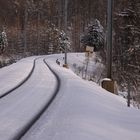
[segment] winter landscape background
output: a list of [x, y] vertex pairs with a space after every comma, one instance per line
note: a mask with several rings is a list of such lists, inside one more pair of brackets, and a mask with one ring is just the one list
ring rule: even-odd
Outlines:
[[[140, 103], [140, 2], [137, 0], [77, 0], [6, 0], [0, 0], [0, 100], [0, 119], [0, 139], [5, 140], [17, 140], [18, 135], [26, 125], [40, 109], [44, 105], [46, 98], [48, 99], [57, 86], [57, 81], [45, 65], [45, 63], [49, 65], [60, 78], [63, 85], [60, 97], [56, 102], [59, 106], [52, 105], [50, 111], [51, 113], [49, 117], [47, 111], [43, 117], [22, 139], [31, 139], [31, 140], [48, 138], [57, 140], [62, 139], [78, 139], [80, 140], [85, 139], [122, 140], [126, 139], [131, 140], [138, 140], [140, 135], [139, 133], [140, 129], [139, 113]], [[115, 82], [115, 95], [101, 88], [103, 79], [107, 78], [108, 68], [108, 12], [108, 5], [109, 1], [113, 1], [112, 12], [112, 33], [111, 68], [111, 80]], [[127, 98], [130, 98], [130, 108], [127, 107]], [[44, 92], [50, 88], [50, 92], [47, 96]], [[32, 77], [30, 75], [35, 66], [35, 71]], [[10, 93], [14, 93], [17, 96], [7, 95]], [[36, 93], [31, 100], [33, 91]], [[26, 102], [27, 95], [31, 98]], [[48, 126], [44, 125], [44, 121], [46, 121]], [[23, 81], [25, 81], [25, 86], [22, 86]], [[66, 53], [67, 55], [67, 60], [68, 66], [66, 63]], [[36, 84], [40, 78], [42, 81]], [[20, 101], [20, 95], [24, 96]], [[38, 109], [32, 109], [34, 105]], [[37, 85], [34, 90], [33, 85]], [[60, 122], [55, 121], [59, 118]], [[50, 84], [46, 86], [45, 82]], [[16, 84], [18, 88], [15, 90]], [[48, 79], [46, 78], [48, 74]]]
[[[65, 33], [65, 16], [67, 12], [67, 36], [71, 45], [69, 51], [76, 52], [86, 51], [85, 50], [84, 44], [80, 42], [82, 36], [86, 34], [89, 26], [91, 26], [94, 20], [97, 19], [100, 23], [103, 28], [104, 34], [104, 41], [101, 48], [99, 52], [103, 64], [106, 65], [106, 43], [105, 39], [107, 31], [107, 0], [89, 0], [85, 1], [81, 0], [75, 0], [73, 1], [67, 0], [67, 7], [65, 7], [65, 0], [10, 0], [0, 0], [0, 29], [2, 33], [3, 28], [7, 35], [8, 44], [3, 55], [0, 58], [3, 59], [0, 63], [1, 66], [5, 65], [5, 60], [10, 59], [8, 63], [12, 63], [15, 59], [19, 59], [26, 56], [42, 54], [58, 53], [63, 51], [63, 44], [60, 38], [60, 34]], [[113, 67], [112, 73], [113, 79], [117, 81], [120, 90], [127, 91], [128, 84], [130, 83], [132, 96], [139, 104], [140, 100], [140, 2], [137, 0], [114, 0], [113, 3], [113, 57], [112, 55], [113, 63]], [[102, 77], [106, 77], [106, 73], [105, 75]]]

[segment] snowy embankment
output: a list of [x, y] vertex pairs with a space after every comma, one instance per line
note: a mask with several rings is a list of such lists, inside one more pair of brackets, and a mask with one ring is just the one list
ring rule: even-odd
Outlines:
[[[104, 68], [103, 64], [99, 61], [101, 61], [99, 57], [94, 53], [93, 53], [92, 57], [89, 58], [89, 62], [87, 57], [85, 57], [85, 53], [68, 53], [68, 58], [67, 56], [68, 62], [68, 64], [71, 70], [79, 76], [85, 79], [91, 80], [97, 83], [99, 83], [101, 79]], [[64, 55], [54, 55], [59, 62], [60, 60], [61, 65], [65, 62], [63, 62], [64, 60], [63, 59]], [[87, 68], [87, 72], [85, 72], [86, 70], [86, 66]]]
[[4, 67], [0, 69], [0, 96], [1, 96], [12, 89], [17, 86], [25, 80], [28, 76], [32, 70], [33, 68], [34, 63], [34, 59], [38, 57], [28, 57], [30, 58], [26, 58], [21, 60], [16, 63], [13, 64], [9, 66]]
[[48, 57], [47, 61], [54, 71], [59, 75], [61, 79], [61, 83], [62, 87], [60, 89], [59, 94], [55, 101], [49, 109], [31, 129], [25, 136], [22, 140], [82, 140], [139, 140], [140, 134], [140, 111], [134, 108], [128, 108], [126, 105], [126, 101], [121, 97], [112, 94], [106, 91], [94, 83], [92, 84], [88, 82], [83, 80], [73, 73], [70, 69], [66, 69], [60, 66], [55, 63], [56, 58], [63, 60], [61, 55], [57, 55], [50, 57]]

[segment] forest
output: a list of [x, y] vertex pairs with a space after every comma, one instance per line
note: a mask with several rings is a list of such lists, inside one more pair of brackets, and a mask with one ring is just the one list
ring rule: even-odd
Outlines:
[[[107, 21], [107, 0], [67, 0], [67, 8], [65, 5], [66, 0], [2, 0], [0, 2], [0, 31], [5, 30], [8, 40], [8, 45], [5, 49], [4, 55], [11, 56], [16, 55], [14, 56], [22, 57], [34, 55], [40, 55], [45, 54], [58, 53], [62, 51], [60, 47], [60, 42], [59, 37], [63, 32], [67, 31], [67, 35], [70, 41], [71, 46], [69, 50], [71, 52], [85, 52], [84, 47], [81, 41], [81, 37], [85, 32], [89, 24], [96, 19], [99, 21], [103, 28], [105, 35], [104, 42], [104, 46], [98, 53], [102, 59], [102, 63], [106, 66], [106, 54], [107, 50], [106, 43]], [[140, 104], [140, 1], [136, 0], [113, 0], [113, 53], [112, 58], [113, 62], [112, 67], [112, 71], [113, 79], [116, 80], [121, 90], [126, 91], [129, 84], [132, 95], [133, 100]], [[67, 30], [66, 28], [65, 22], [67, 19]]]

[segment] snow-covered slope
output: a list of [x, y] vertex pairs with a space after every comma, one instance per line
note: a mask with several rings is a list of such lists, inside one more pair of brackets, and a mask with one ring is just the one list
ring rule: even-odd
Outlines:
[[61, 65], [63, 60], [63, 55], [55, 55], [47, 57], [47, 61], [54, 71], [60, 75], [62, 88], [60, 89], [59, 94], [55, 101], [49, 109], [31, 129], [25, 136], [22, 140], [82, 140], [140, 140], [140, 110], [133, 108], [128, 108], [126, 105], [126, 101], [121, 97], [112, 94], [106, 91], [94, 83], [90, 83], [81, 79], [81, 78], [76, 75], [69, 69], [63, 68], [60, 64], [60, 66], [55, 63], [55, 61], [58, 57], [61, 61]]
[[[75, 73], [81, 77], [85, 78], [90, 80], [90, 79], [96, 82], [99, 82], [101, 77], [101, 75], [103, 71], [104, 67], [102, 63], [99, 62], [101, 61], [94, 52], [91, 58], [90, 56], [89, 59], [88, 65], [87, 63], [87, 59], [88, 59], [86, 56], [85, 58], [85, 53], [70, 53], [66, 54], [69, 56], [67, 58], [68, 64], [71, 70], [75, 72]], [[54, 55], [59, 62], [60, 60], [60, 62], [61, 67], [64, 63], [64, 55], [62, 54], [57, 54], [59, 55]], [[87, 68], [87, 74], [86, 71], [86, 66]]]

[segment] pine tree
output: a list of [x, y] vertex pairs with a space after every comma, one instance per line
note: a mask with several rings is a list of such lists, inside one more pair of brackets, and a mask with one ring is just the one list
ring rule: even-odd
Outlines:
[[104, 34], [103, 27], [100, 23], [99, 20], [95, 19], [93, 23], [89, 24], [87, 28], [86, 34], [81, 37], [81, 43], [83, 43], [85, 47], [86, 46], [90, 46], [94, 47], [94, 51], [99, 51], [102, 47], [103, 49], [104, 41]]
[[4, 53], [5, 48], [8, 46], [7, 36], [5, 31], [2, 31], [0, 34], [0, 53]]

